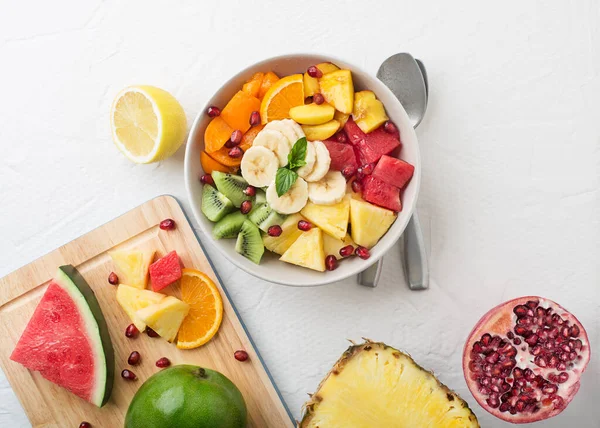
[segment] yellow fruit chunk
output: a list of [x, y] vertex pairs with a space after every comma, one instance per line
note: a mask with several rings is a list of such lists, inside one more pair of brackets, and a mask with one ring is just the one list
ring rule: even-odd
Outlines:
[[349, 219], [350, 209], [350, 196], [348, 195], [339, 203], [331, 205], [318, 205], [309, 201], [301, 211], [302, 215], [329, 235], [337, 239], [342, 239], [346, 236]]
[[336, 110], [334, 115], [334, 119], [340, 122], [340, 128], [343, 128], [350, 116], [350, 114], [346, 114]]
[[132, 86], [124, 89], [116, 97], [112, 105], [110, 115], [113, 140], [118, 149], [128, 158], [135, 163], [150, 163], [160, 161], [174, 154], [184, 141], [187, 131], [187, 122], [185, 112], [177, 100], [169, 93], [162, 89], [150, 86]]
[[182, 270], [181, 286], [182, 300], [190, 306], [190, 310], [180, 327], [176, 345], [180, 349], [192, 349], [200, 346], [208, 342], [217, 332], [221, 324], [223, 313], [223, 303], [218, 289], [216, 285], [210, 278], [200, 271], [186, 268]]
[[297, 106], [290, 109], [289, 114], [294, 121], [301, 124], [310, 125], [319, 125], [327, 122], [333, 119], [336, 110], [330, 105], [325, 103], [319, 105], [314, 103], [305, 105]]
[[157, 303], [146, 307], [137, 311], [136, 316], [144, 323], [169, 342], [173, 342], [184, 319], [188, 314], [190, 308], [188, 304], [172, 296], [166, 296], [164, 299]]
[[336, 133], [340, 128], [340, 123], [335, 120], [329, 120], [331, 121], [318, 125], [302, 125], [303, 130], [308, 141], [321, 141], [326, 139], [330, 137]]
[[304, 104], [304, 86], [302, 74], [294, 74], [275, 81], [265, 94], [260, 106], [260, 112], [262, 123], [265, 124], [271, 121], [289, 118], [289, 111], [292, 107], [299, 106]]
[[330, 62], [326, 62], [324, 63], [320, 63], [315, 66], [323, 73], [323, 75], [339, 70], [340, 70], [339, 67], [334, 64]]
[[355, 249], [356, 245], [350, 236], [347, 233], [343, 240], [340, 240], [332, 237], [327, 234], [323, 235], [324, 248], [324, 252], [325, 256], [329, 255], [333, 255], [339, 260], [343, 258], [339, 252], [340, 249], [348, 245], [352, 245]]
[[319, 79], [320, 91], [328, 103], [332, 105], [338, 110], [343, 113], [349, 114], [352, 113], [354, 104], [354, 90], [352, 76], [350, 70], [339, 70], [324, 75]]
[[359, 127], [364, 133], [368, 133], [377, 128], [389, 119], [385, 112], [382, 102], [378, 100], [372, 91], [361, 91], [355, 93], [354, 106], [352, 114], [353, 119]]
[[293, 264], [322, 272], [325, 271], [323, 240], [322, 233], [320, 229], [313, 227], [309, 232], [303, 232], [300, 236], [281, 257], [280, 260]]
[[139, 289], [145, 289], [148, 282], [148, 269], [153, 260], [155, 252], [154, 250], [118, 250], [107, 252], [115, 264], [120, 283], [123, 283]]
[[266, 234], [263, 237], [263, 243], [268, 250], [281, 255], [286, 252], [289, 248], [303, 233], [297, 226], [298, 222], [304, 218], [299, 214], [294, 214], [287, 217], [285, 221], [281, 225], [282, 231], [281, 235], [277, 237], [273, 237]]
[[394, 212], [351, 197], [350, 204], [350, 213], [351, 235], [356, 244], [369, 248], [373, 247], [386, 232], [395, 220], [397, 216]]
[[305, 97], [310, 97], [319, 92], [319, 84], [318, 79], [310, 76], [305, 72], [303, 76], [304, 92]]
[[118, 302], [139, 331], [144, 331], [146, 325], [136, 314], [137, 311], [153, 304], [159, 303], [166, 295], [147, 290], [143, 290], [123, 284], [120, 284], [117, 289], [116, 298]]

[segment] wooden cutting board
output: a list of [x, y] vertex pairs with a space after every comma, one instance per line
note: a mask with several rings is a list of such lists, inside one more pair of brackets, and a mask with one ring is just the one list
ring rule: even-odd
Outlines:
[[[193, 364], [220, 371], [233, 381], [241, 391], [246, 401], [250, 427], [294, 427], [292, 418], [228, 296], [176, 199], [169, 196], [160, 196], [21, 268], [0, 280], [0, 364], [34, 427], [76, 427], [84, 420], [90, 422], [94, 428], [121, 428], [131, 399], [143, 381], [159, 370], [154, 364], [157, 359], [166, 356], [175, 364]], [[74, 265], [84, 277], [96, 294], [108, 325], [115, 353], [115, 376], [113, 392], [109, 402], [103, 408], [98, 408], [46, 380], [38, 372], [32, 372], [8, 359], [58, 266], [65, 264]], [[160, 338], [151, 338], [142, 333], [135, 339], [128, 339], [123, 333], [130, 321], [116, 301], [116, 287], [108, 283], [107, 276], [115, 268], [106, 251], [116, 248], [123, 249], [136, 247], [156, 249], [158, 257], [176, 249], [185, 266], [203, 271], [220, 287], [224, 305], [224, 316], [219, 332], [208, 344], [194, 350], [182, 350]], [[141, 353], [142, 361], [137, 367], [128, 367], [127, 358], [134, 349]], [[157, 225], [165, 218], [173, 218], [178, 226], [172, 231], [163, 231]], [[123, 368], [132, 368], [139, 380], [132, 382], [122, 379], [119, 374]], [[251, 358], [245, 362], [239, 362], [232, 356], [237, 349], [245, 349]], [[162, 291], [178, 296], [178, 286], [171, 286]]]

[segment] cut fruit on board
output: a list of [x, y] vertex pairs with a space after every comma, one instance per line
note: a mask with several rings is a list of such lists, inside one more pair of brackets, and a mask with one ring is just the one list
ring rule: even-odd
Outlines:
[[169, 342], [174, 342], [181, 324], [188, 313], [189, 309], [188, 304], [172, 296], [167, 296], [159, 302], [141, 309], [136, 312], [136, 316], [149, 327], [157, 333], [163, 338]]
[[351, 346], [334, 365], [305, 406], [306, 411], [302, 420], [299, 424], [299, 428], [354, 427], [390, 427], [409, 428], [434, 427], [479, 428], [478, 421], [466, 402], [450, 389], [438, 381], [432, 373], [419, 366], [409, 355], [382, 343], [368, 341], [362, 344]]
[[157, 292], [174, 283], [180, 279], [182, 275], [181, 262], [179, 257], [176, 251], [172, 251], [167, 254], [149, 266], [149, 274], [153, 291]]
[[105, 405], [111, 395], [114, 373], [114, 354], [107, 325], [95, 295], [84, 279], [72, 265], [60, 266], [54, 278], [50, 283], [20, 339], [10, 358], [31, 370], [40, 372], [43, 377], [99, 407]]
[[139, 289], [145, 289], [148, 281], [148, 268], [152, 262], [155, 252], [154, 250], [116, 250], [108, 252], [115, 265], [120, 282]]
[[117, 289], [116, 297], [117, 301], [130, 318], [132, 322], [140, 332], [144, 331], [147, 325], [135, 314], [138, 310], [159, 302], [165, 297], [165, 295], [148, 290], [143, 290], [123, 284], [120, 284]]

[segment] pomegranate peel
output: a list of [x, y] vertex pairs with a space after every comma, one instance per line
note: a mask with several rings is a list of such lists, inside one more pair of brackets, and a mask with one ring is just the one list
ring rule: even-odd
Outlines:
[[463, 352], [463, 369], [467, 385], [477, 402], [486, 410], [498, 418], [515, 424], [539, 421], [558, 415], [565, 409], [580, 387], [580, 378], [590, 360], [590, 347], [588, 337], [585, 330], [577, 318], [561, 306], [551, 300], [536, 296], [526, 296], [500, 304], [485, 314], [471, 331]]

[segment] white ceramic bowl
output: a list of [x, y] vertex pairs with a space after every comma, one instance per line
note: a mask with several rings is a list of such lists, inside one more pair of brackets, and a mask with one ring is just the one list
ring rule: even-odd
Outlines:
[[[246, 68], [227, 81], [206, 104], [194, 121], [188, 138], [185, 156], [185, 181], [190, 204], [194, 215], [208, 241], [235, 265], [253, 275], [267, 281], [294, 286], [316, 286], [338, 281], [357, 274], [381, 258], [396, 242], [403, 232], [415, 207], [420, 184], [421, 165], [417, 137], [406, 113], [399, 101], [387, 87], [374, 76], [355, 66], [344, 61], [328, 56], [309, 54], [291, 54], [268, 59]], [[367, 261], [354, 256], [340, 262], [338, 268], [333, 271], [319, 272], [278, 261], [278, 256], [266, 251], [259, 265], [254, 264], [235, 251], [235, 239], [225, 239], [217, 240], [212, 237], [212, 223], [201, 213], [202, 185], [197, 178], [203, 174], [200, 162], [200, 153], [204, 148], [203, 136], [210, 119], [206, 114], [206, 109], [212, 105], [222, 108], [228, 101], [255, 72], [272, 70], [280, 76], [304, 72], [309, 66], [328, 61], [332, 62], [341, 68], [352, 70], [354, 86], [356, 90], [370, 89], [382, 101], [389, 117], [399, 129], [402, 143], [401, 158], [414, 165], [415, 169], [413, 177], [402, 196], [403, 209], [389, 230], [370, 251], [371, 255]]]

